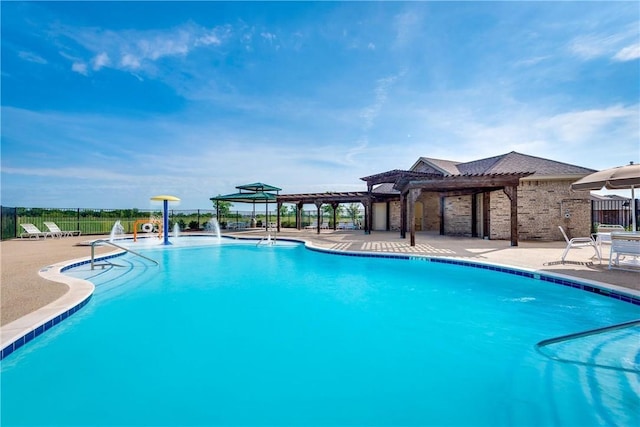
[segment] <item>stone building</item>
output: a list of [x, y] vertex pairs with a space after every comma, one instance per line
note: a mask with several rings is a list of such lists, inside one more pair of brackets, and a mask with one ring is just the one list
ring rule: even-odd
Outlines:
[[563, 226], [570, 236], [588, 236], [591, 230], [590, 191], [572, 191], [569, 184], [595, 171], [587, 168], [514, 152], [469, 162], [462, 162], [420, 157], [408, 171], [394, 170], [362, 178], [367, 183], [370, 196], [368, 229], [373, 230], [397, 230], [404, 236], [409, 230], [413, 245], [415, 232], [428, 231], [445, 235], [477, 237], [491, 239], [510, 239], [513, 245], [517, 245], [518, 240], [564, 240], [557, 226]]

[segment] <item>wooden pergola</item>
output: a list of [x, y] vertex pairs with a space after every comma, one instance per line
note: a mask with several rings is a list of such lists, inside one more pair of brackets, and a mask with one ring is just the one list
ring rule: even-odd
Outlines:
[[[361, 178], [367, 185], [367, 192], [333, 192], [278, 195], [277, 200], [278, 229], [280, 225], [280, 208], [283, 203], [291, 203], [296, 205], [296, 228], [301, 229], [303, 204], [315, 204], [319, 219], [322, 205], [329, 204], [333, 207], [334, 230], [336, 226], [336, 210], [340, 203], [361, 203], [365, 209], [364, 230], [368, 235], [372, 229], [372, 206], [374, 202], [400, 201], [401, 211], [401, 220], [400, 232], [403, 239], [408, 229], [410, 236], [410, 245], [415, 247], [415, 203], [423, 192], [437, 193], [441, 200], [441, 210], [444, 205], [443, 201], [446, 197], [484, 194], [482, 207], [484, 212], [489, 213], [490, 192], [502, 190], [510, 201], [510, 238], [512, 246], [518, 246], [518, 228], [517, 189], [521, 178], [529, 176], [535, 172], [448, 175], [401, 170], [393, 170]], [[397, 193], [376, 193], [373, 189], [375, 185], [392, 183]], [[472, 209], [471, 234], [477, 237], [476, 222], [476, 198], [472, 197]], [[440, 234], [444, 235], [444, 216], [442, 211], [440, 223]], [[320, 223], [318, 222], [316, 232], [320, 233]], [[489, 221], [489, 215], [484, 215], [485, 221]]]
[[[498, 190], [503, 190], [510, 201], [510, 238], [512, 246], [518, 246], [517, 197], [517, 188], [521, 178], [531, 175], [533, 172], [506, 173], [494, 174], [478, 174], [444, 175], [440, 174], [398, 170], [393, 170], [362, 178], [367, 184], [369, 196], [374, 186], [384, 183], [394, 183], [393, 188], [399, 191], [399, 197], [401, 204], [401, 237], [406, 238], [407, 220], [409, 223], [410, 245], [415, 247], [415, 203], [423, 192], [435, 192], [441, 197], [441, 210], [444, 205], [442, 201], [445, 197], [482, 194], [487, 195], [483, 199], [483, 210], [488, 213], [489, 205], [489, 193]], [[477, 235], [476, 224], [476, 207], [472, 206], [472, 235]], [[440, 234], [444, 234], [444, 216], [441, 214], [440, 227]], [[475, 204], [475, 196], [471, 202]]]
[[[316, 206], [317, 212], [317, 217], [320, 218], [322, 205], [327, 204], [331, 205], [333, 209], [333, 221], [334, 231], [336, 228], [336, 213], [338, 205], [342, 203], [361, 203], [365, 208], [365, 231], [369, 222], [371, 202], [371, 195], [367, 192], [327, 192], [323, 193], [309, 193], [282, 195], [277, 195], [277, 217], [278, 231], [280, 231], [280, 208], [283, 203], [290, 203], [296, 205], [296, 225], [299, 230], [302, 228], [302, 212], [304, 204], [312, 204]], [[321, 224], [318, 220], [317, 227], [317, 233], [320, 233]]]

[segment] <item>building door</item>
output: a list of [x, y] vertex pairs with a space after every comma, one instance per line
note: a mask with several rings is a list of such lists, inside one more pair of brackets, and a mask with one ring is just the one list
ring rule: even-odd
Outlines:
[[375, 231], [386, 231], [387, 217], [387, 210], [386, 203], [373, 203], [373, 225], [372, 229]]

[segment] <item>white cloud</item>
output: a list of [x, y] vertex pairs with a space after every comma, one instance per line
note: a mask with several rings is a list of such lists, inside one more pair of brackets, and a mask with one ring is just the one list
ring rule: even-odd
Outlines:
[[605, 131], [609, 130], [610, 126], [618, 126], [622, 125], [626, 122], [637, 120], [638, 114], [638, 106], [632, 107], [625, 107], [617, 105], [603, 109], [595, 109], [579, 111], [575, 111], [559, 114], [551, 117], [540, 119], [537, 124], [539, 128], [551, 138], [559, 143], [575, 145], [573, 144], [578, 144], [604, 136]]
[[467, 111], [444, 107], [439, 111], [424, 112], [424, 121], [428, 123], [427, 133], [431, 139], [424, 142], [428, 152], [420, 154], [452, 160], [466, 161], [515, 151], [596, 169], [622, 164], [638, 156], [638, 141], [640, 137], [640, 127], [637, 119], [640, 108], [639, 104], [626, 106], [616, 105], [598, 109], [566, 111], [551, 115], [545, 112], [529, 109], [522, 111], [503, 111], [499, 117], [484, 116], [483, 111]]
[[218, 35], [215, 30], [205, 30], [201, 36], [197, 37], [195, 42], [195, 46], [206, 46], [213, 45], [217, 46], [222, 44], [222, 40]]
[[97, 71], [104, 67], [109, 65], [110, 63], [110, 59], [107, 53], [103, 52], [94, 57], [93, 62], [93, 70]]
[[40, 64], [48, 64], [47, 60], [40, 56], [32, 52], [22, 51], [21, 50], [18, 54], [19, 57], [24, 60]]
[[72, 71], [76, 72], [83, 75], [88, 75], [87, 66], [85, 63], [79, 62], [74, 62], [71, 67]]
[[[93, 68], [96, 72], [106, 67], [129, 71], [133, 70], [144, 71], [153, 70], [152, 64], [162, 58], [187, 56], [195, 49], [221, 45], [227, 37], [231, 36], [231, 29], [227, 26], [208, 28], [188, 23], [179, 27], [167, 30], [146, 30], [142, 31], [132, 30], [115, 31], [92, 28], [79, 28], [62, 27], [57, 29], [59, 33], [73, 40], [78, 43], [91, 54]], [[89, 60], [78, 59], [79, 54], [73, 55], [65, 54], [64, 56], [77, 62], [89, 62]]]
[[613, 33], [594, 32], [589, 34], [583, 34], [574, 38], [568, 45], [569, 51], [576, 56], [585, 60], [589, 60], [601, 57], [609, 57], [621, 61], [631, 60], [639, 57], [640, 46], [637, 42], [638, 36], [637, 23], [629, 28], [622, 29], [617, 32]]
[[196, 44], [191, 40], [191, 34], [185, 31], [181, 31], [170, 35], [160, 35], [150, 38], [141, 39], [137, 42], [135, 48], [131, 50], [141, 58], [155, 61], [163, 57], [170, 56], [180, 56], [187, 55], [192, 47]]
[[263, 32], [260, 34], [262, 38], [266, 40], [272, 44], [277, 38], [277, 37], [275, 34], [267, 32]]
[[141, 66], [140, 59], [134, 55], [130, 54], [127, 54], [123, 55], [120, 62], [120, 66], [125, 69], [131, 69], [136, 70], [140, 68]]
[[422, 19], [417, 10], [413, 9], [406, 12], [400, 13], [394, 17], [395, 36], [394, 43], [394, 47], [401, 48], [412, 46], [413, 42], [420, 32], [422, 24]]
[[640, 58], [640, 43], [636, 44], [625, 47], [618, 51], [614, 57], [615, 60], [622, 61], [629, 61], [634, 60]]
[[382, 108], [387, 100], [388, 92], [398, 78], [401, 78], [404, 74], [404, 70], [398, 74], [383, 78], [377, 80], [375, 90], [374, 88], [375, 97], [373, 103], [363, 109], [360, 115], [364, 120], [364, 130], [368, 130], [372, 127], [377, 116], [379, 115]]

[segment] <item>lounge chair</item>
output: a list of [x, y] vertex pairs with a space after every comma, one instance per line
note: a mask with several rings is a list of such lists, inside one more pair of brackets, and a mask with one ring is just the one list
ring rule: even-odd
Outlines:
[[314, 221], [314, 222], [304, 227], [306, 229], [317, 229], [318, 225], [317, 221]]
[[49, 236], [53, 237], [53, 234], [50, 232], [43, 232], [39, 230], [36, 226], [30, 223], [20, 224], [20, 226], [26, 231], [20, 234], [21, 239], [27, 237], [29, 238], [34, 238], [38, 239], [41, 237], [45, 239]]
[[337, 228], [343, 230], [354, 230], [356, 229], [356, 225], [352, 222], [340, 222]]
[[564, 263], [566, 256], [570, 249], [574, 248], [591, 247], [593, 248], [598, 259], [601, 263], [601, 256], [595, 241], [592, 237], [577, 237], [569, 239], [565, 231], [562, 226], [558, 226], [567, 244], [562, 256], [562, 262]]
[[242, 229], [247, 228], [247, 223], [245, 222], [229, 222], [227, 226], [227, 229]]
[[54, 237], [63, 237], [78, 236], [82, 235], [80, 230], [68, 231], [61, 230], [54, 222], [44, 222], [44, 225], [47, 227]]

